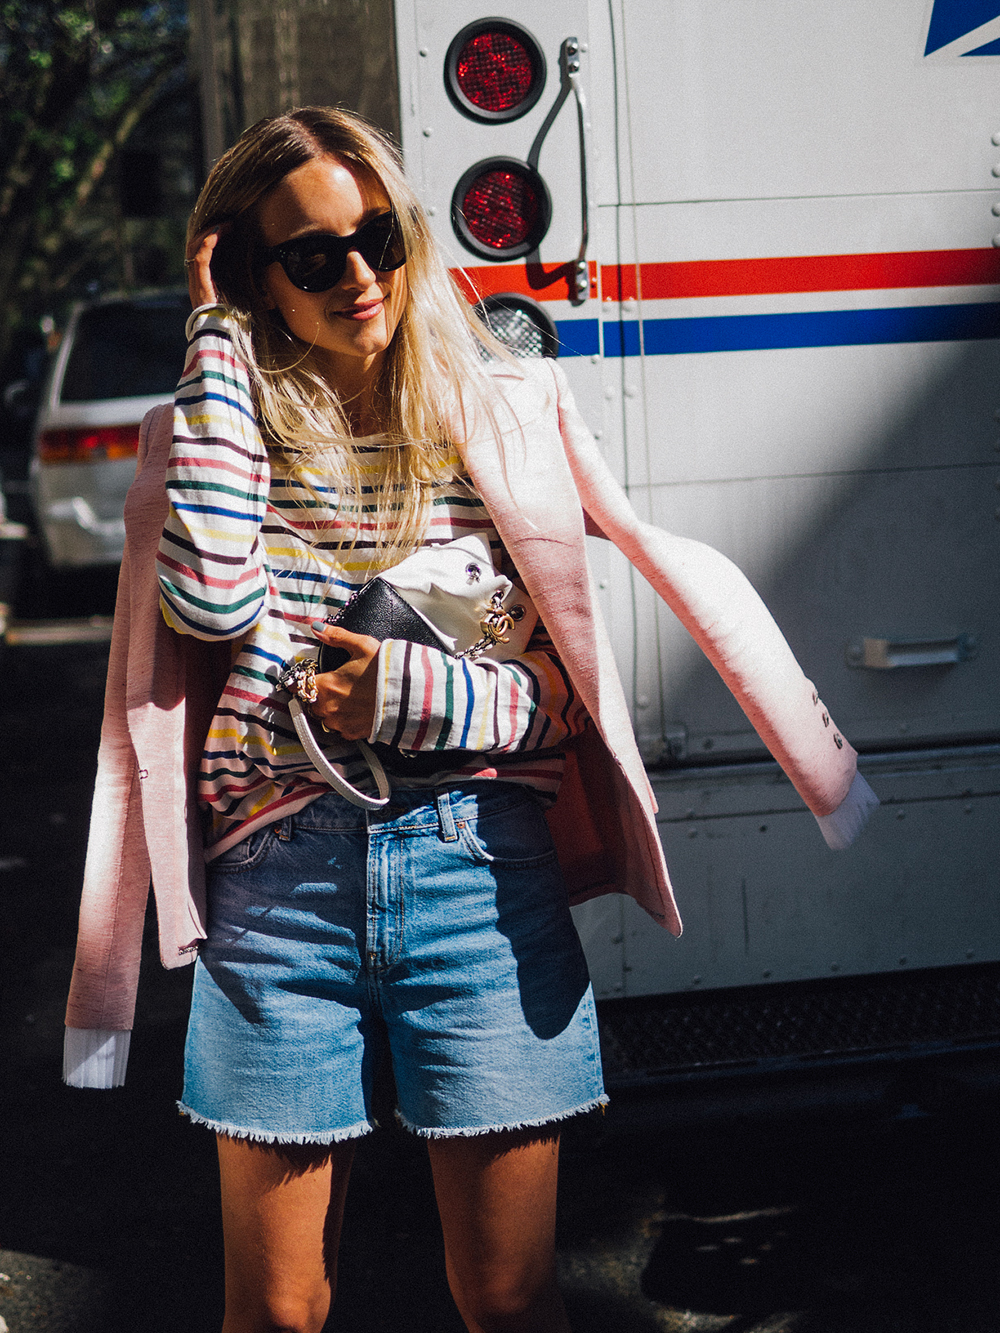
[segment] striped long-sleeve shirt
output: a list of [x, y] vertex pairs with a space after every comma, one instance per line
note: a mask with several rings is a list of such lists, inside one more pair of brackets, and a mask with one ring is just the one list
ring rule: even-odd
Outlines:
[[[315, 656], [317, 644], [309, 625], [341, 608], [372, 574], [370, 547], [362, 537], [352, 543], [354, 519], [339, 512], [337, 495], [319, 466], [298, 477], [270, 459], [258, 427], [246, 371], [235, 354], [223, 310], [213, 310], [191, 317], [189, 357], [175, 397], [174, 441], [166, 480], [170, 506], [158, 556], [162, 612], [172, 629], [202, 638], [234, 640], [233, 668], [205, 743], [198, 795], [209, 815], [208, 858], [330, 790], [313, 769], [295, 734], [279, 677], [290, 661]], [[507, 662], [457, 660], [444, 651], [391, 640], [379, 649], [378, 711], [370, 738], [414, 750], [461, 750], [454, 767], [424, 779], [407, 778], [407, 785], [454, 784], [487, 777], [523, 783], [553, 799], [564, 769], [559, 747], [586, 724], [586, 717], [540, 623], [522, 655]], [[425, 544], [440, 544], [474, 532], [489, 542], [498, 569], [507, 560], [489, 514], [462, 473], [457, 454], [442, 469], [442, 480], [432, 485]], [[355, 745], [324, 733], [326, 754], [352, 784], [370, 787], [367, 767]]]

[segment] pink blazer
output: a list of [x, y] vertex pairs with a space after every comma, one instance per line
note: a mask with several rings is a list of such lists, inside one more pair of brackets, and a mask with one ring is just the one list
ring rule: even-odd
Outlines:
[[[497, 420], [517, 422], [505, 434], [503, 458], [491, 430], [473, 430], [463, 452], [471, 475], [594, 724], [570, 750], [566, 776], [549, 818], [572, 903], [610, 892], [630, 893], [654, 918], [676, 934], [680, 925], [654, 820], [656, 804], [640, 757], [587, 562], [584, 532], [597, 531], [615, 543], [671, 607], [705, 651], [814, 815], [828, 815], [844, 801], [856, 772], [856, 752], [840, 737], [762, 602], [743, 575], [721, 554], [697, 542], [669, 535], [637, 519], [574, 405], [559, 364], [547, 360], [523, 375], [507, 368], [496, 372]], [[192, 961], [204, 931], [204, 861], [193, 777], [202, 743], [229, 670], [229, 646], [173, 634], [160, 616], [154, 560], [167, 507], [164, 479], [172, 432], [172, 410], [164, 406], [149, 413], [142, 427], [138, 475], [126, 503], [126, 550], [121, 572], [75, 964], [66, 1020], [69, 1027], [121, 1031], [132, 1028], [143, 918], [151, 878], [156, 901], [162, 962], [168, 969]]]

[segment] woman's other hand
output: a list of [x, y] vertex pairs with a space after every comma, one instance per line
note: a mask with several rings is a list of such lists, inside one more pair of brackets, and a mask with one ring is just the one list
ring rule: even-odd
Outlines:
[[317, 639], [329, 646], [342, 648], [349, 653], [349, 660], [336, 670], [315, 675], [318, 698], [308, 711], [330, 731], [352, 741], [367, 739], [374, 725], [376, 704], [377, 660], [380, 642], [371, 636], [353, 634], [341, 628], [314, 621], [312, 629]]
[[186, 263], [189, 295], [193, 309], [216, 303], [218, 298], [211, 272], [211, 262], [214, 250], [221, 236], [225, 234], [225, 226], [208, 231], [189, 245]]

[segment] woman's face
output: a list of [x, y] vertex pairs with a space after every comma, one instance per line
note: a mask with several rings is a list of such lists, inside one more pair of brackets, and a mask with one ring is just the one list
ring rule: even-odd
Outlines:
[[[268, 304], [279, 311], [294, 336], [325, 354], [327, 377], [335, 390], [348, 397], [362, 391], [375, 375], [394, 335], [407, 299], [406, 267], [381, 273], [370, 268], [357, 249], [348, 253], [345, 271], [338, 283], [327, 292], [305, 293], [292, 284], [278, 261], [264, 269], [263, 286]], [[378, 182], [347, 167], [340, 159], [330, 156], [312, 160], [290, 172], [262, 203], [257, 217], [266, 245], [273, 246], [316, 232], [348, 237], [371, 218], [390, 209], [389, 198]]]

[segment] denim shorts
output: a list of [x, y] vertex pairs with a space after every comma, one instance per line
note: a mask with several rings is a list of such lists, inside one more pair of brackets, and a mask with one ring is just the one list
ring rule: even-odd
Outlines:
[[518, 785], [490, 781], [429, 795], [426, 789], [393, 791], [390, 807], [367, 814], [333, 793], [253, 835], [209, 864], [209, 933], [198, 958], [186, 1050], [182, 1110], [221, 1133], [269, 1142], [333, 1143], [371, 1130], [374, 1077], [387, 1050], [391, 1058], [401, 1123], [421, 1135], [439, 1137], [545, 1124], [604, 1103], [594, 998], [544, 814], [531, 792]]

